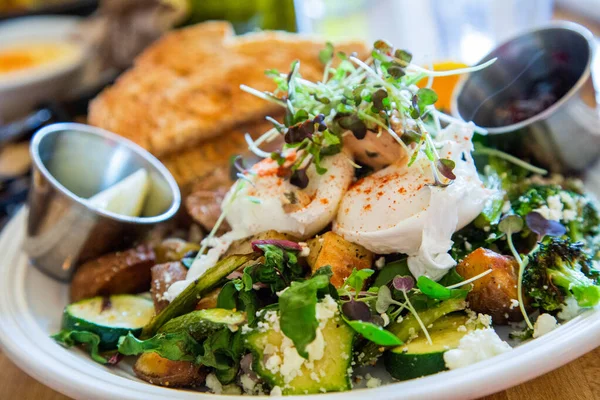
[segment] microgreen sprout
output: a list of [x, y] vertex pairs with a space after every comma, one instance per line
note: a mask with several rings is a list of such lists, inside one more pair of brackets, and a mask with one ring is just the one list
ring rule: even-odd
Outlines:
[[[318, 55], [324, 66], [322, 82], [310, 82], [301, 77], [299, 61], [292, 63], [289, 74], [283, 74], [274, 70], [267, 71], [267, 76], [271, 77], [278, 86], [274, 92], [262, 92], [242, 85], [242, 90], [282, 106], [286, 110], [283, 124], [269, 117], [275, 128], [267, 137], [272, 140], [273, 135], [283, 135], [286, 141], [281, 153], [291, 148], [296, 149], [298, 156], [296, 160], [285, 165], [292, 183], [302, 188], [308, 184], [307, 169], [313, 164], [318, 174], [324, 174], [327, 170], [321, 165], [323, 158], [340, 153], [344, 134], [349, 131], [359, 140], [364, 139], [370, 131], [377, 135], [388, 134], [403, 148], [410, 157], [409, 167], [420, 152], [425, 152], [429, 160], [437, 186], [447, 186], [455, 179], [453, 161], [440, 159], [430, 136], [441, 129], [440, 116], [435, 108], [438, 95], [429, 88], [417, 88], [415, 84], [424, 78], [462, 73], [483, 68], [493, 61], [475, 67], [452, 71], [431, 71], [412, 64], [412, 55], [407, 51], [393, 48], [389, 43], [378, 39], [374, 44], [370, 59], [362, 61], [353, 54], [349, 55], [336, 51], [330, 42]], [[279, 153], [268, 153], [258, 148], [264, 139], [265, 135], [253, 142], [248, 135], [246, 139], [251, 150], [260, 157], [271, 157], [283, 165], [285, 158]], [[423, 118], [431, 116], [435, 123], [426, 129]], [[334, 58], [338, 59], [337, 67], [332, 67]]]
[[475, 154], [491, 156], [500, 158], [505, 160], [515, 165], [533, 173], [541, 175], [545, 175], [549, 172], [542, 168], [537, 167], [522, 160], [509, 154], [504, 152], [497, 149], [489, 148], [485, 146], [480, 143], [474, 143], [474, 152]]
[[398, 276], [394, 278], [393, 283], [394, 288], [402, 292], [405, 300], [405, 305], [415, 318], [419, 324], [426, 337], [429, 344], [433, 344], [427, 328], [422, 321], [418, 313], [413, 306], [408, 296], [408, 292], [414, 288], [415, 283], [413, 278], [409, 276]]

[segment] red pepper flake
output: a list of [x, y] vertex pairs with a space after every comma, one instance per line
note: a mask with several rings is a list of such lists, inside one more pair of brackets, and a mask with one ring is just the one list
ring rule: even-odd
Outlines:
[[406, 193], [406, 189], [403, 187], [402, 187], [398, 189], [398, 193], [402, 194]]
[[377, 196], [380, 197], [384, 195], [384, 192], [383, 191], [379, 191], [378, 193], [377, 191]]
[[368, 195], [371, 194], [372, 190], [372, 188], [367, 188], [369, 189], [365, 189], [364, 192], [364, 193]]
[[320, 200], [321, 204], [326, 205], [329, 203], [329, 200], [325, 198], [321, 198]]
[[364, 211], [370, 211], [372, 208], [371, 204], [366, 204], [363, 208]]

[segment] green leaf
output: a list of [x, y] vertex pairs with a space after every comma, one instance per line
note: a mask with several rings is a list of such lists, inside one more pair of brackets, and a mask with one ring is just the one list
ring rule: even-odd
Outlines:
[[459, 289], [449, 289], [436, 282], [425, 276], [420, 276], [417, 281], [417, 286], [421, 291], [422, 293], [431, 298], [439, 300], [445, 300], [459, 298], [465, 298], [469, 292], [469, 290]]
[[233, 281], [228, 281], [222, 288], [217, 298], [217, 308], [229, 309], [232, 310], [237, 308], [236, 299], [238, 293], [238, 289]]
[[460, 283], [464, 281], [464, 279], [456, 270], [456, 268], [452, 268], [445, 274], [438, 282], [440, 285], [445, 286], [449, 286], [454, 285]]
[[316, 316], [317, 291], [328, 287], [329, 283], [329, 277], [325, 275], [321, 274], [303, 282], [292, 282], [289, 288], [282, 293], [279, 299], [280, 317], [280, 321], [281, 329], [288, 338], [292, 340], [299, 354], [304, 358], [308, 358], [307, 345], [314, 341], [318, 324]]
[[394, 54], [396, 58], [400, 60], [404, 63], [405, 63], [405, 67], [412, 61], [412, 57], [413, 57], [411, 53], [405, 50], [397, 49]]
[[147, 352], [154, 352], [165, 358], [174, 361], [193, 361], [201, 349], [199, 345], [186, 330], [175, 333], [159, 333], [147, 340], [142, 340], [138, 339], [129, 332], [127, 336], [123, 336], [119, 339], [118, 350], [121, 354], [128, 355], [138, 355]]
[[381, 346], [398, 346], [404, 343], [394, 334], [375, 324], [369, 322], [357, 321], [358, 320], [351, 321], [344, 318], [345, 322], [354, 330], [370, 341]]
[[386, 264], [381, 270], [376, 277], [374, 282], [372, 286], [379, 287], [388, 284], [395, 276], [399, 275], [404, 276], [411, 275], [406, 259], [402, 259]]
[[239, 370], [239, 364], [243, 351], [243, 342], [241, 336], [241, 332], [232, 332], [228, 329], [223, 329], [215, 333], [205, 340], [202, 347], [203, 351], [197, 358], [195, 362], [215, 369], [216, 376], [222, 384], [227, 384], [233, 381], [236, 377]]
[[77, 345], [84, 345], [90, 354], [91, 358], [95, 361], [101, 364], [105, 364], [109, 361], [106, 358], [99, 354], [100, 337], [96, 334], [88, 331], [61, 330], [60, 332], [50, 337], [60, 344], [68, 348]]
[[352, 272], [345, 281], [342, 289], [352, 288], [355, 293], [361, 292], [363, 288], [366, 281], [375, 271], [370, 269], [365, 269], [357, 270], [355, 267]]
[[420, 88], [417, 92], [418, 103], [418, 107], [422, 115], [425, 111], [425, 107], [434, 104], [438, 99], [437, 94], [432, 90], [428, 88]]
[[332, 60], [334, 53], [334, 47], [332, 43], [327, 41], [326, 46], [326, 47], [319, 52], [319, 59], [322, 64], [326, 64], [330, 61]]
[[498, 225], [498, 229], [503, 233], [509, 235], [520, 232], [523, 229], [524, 225], [523, 219], [517, 215], [508, 215], [503, 218]]

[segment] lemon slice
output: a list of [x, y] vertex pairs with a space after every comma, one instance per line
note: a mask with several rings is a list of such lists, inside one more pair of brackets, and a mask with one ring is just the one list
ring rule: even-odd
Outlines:
[[121, 215], [135, 217], [140, 216], [148, 193], [150, 182], [148, 172], [144, 169], [140, 169], [126, 178], [90, 198], [89, 201], [92, 205], [98, 208]]

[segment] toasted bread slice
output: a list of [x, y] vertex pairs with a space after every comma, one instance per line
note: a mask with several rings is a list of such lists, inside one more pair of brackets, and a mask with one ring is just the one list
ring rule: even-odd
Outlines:
[[[234, 36], [230, 25], [222, 22], [208, 22], [169, 33], [152, 45], [139, 56], [132, 69], [123, 74], [113, 86], [103, 91], [90, 105], [89, 120], [91, 124], [110, 130], [136, 142], [156, 155], [161, 156], [182, 150], [231, 130], [237, 126], [279, 111], [278, 106], [243, 92], [239, 85], [244, 84], [262, 90], [275, 90], [274, 84], [263, 72], [268, 69], [276, 69], [287, 73], [293, 60], [299, 60], [301, 64], [300, 72], [303, 77], [313, 80], [320, 80], [323, 67], [318, 58], [318, 54], [326, 42], [294, 34], [279, 32], [265, 32]], [[361, 41], [336, 45], [338, 50], [348, 53], [355, 52], [361, 57], [366, 56], [366, 47]]]

